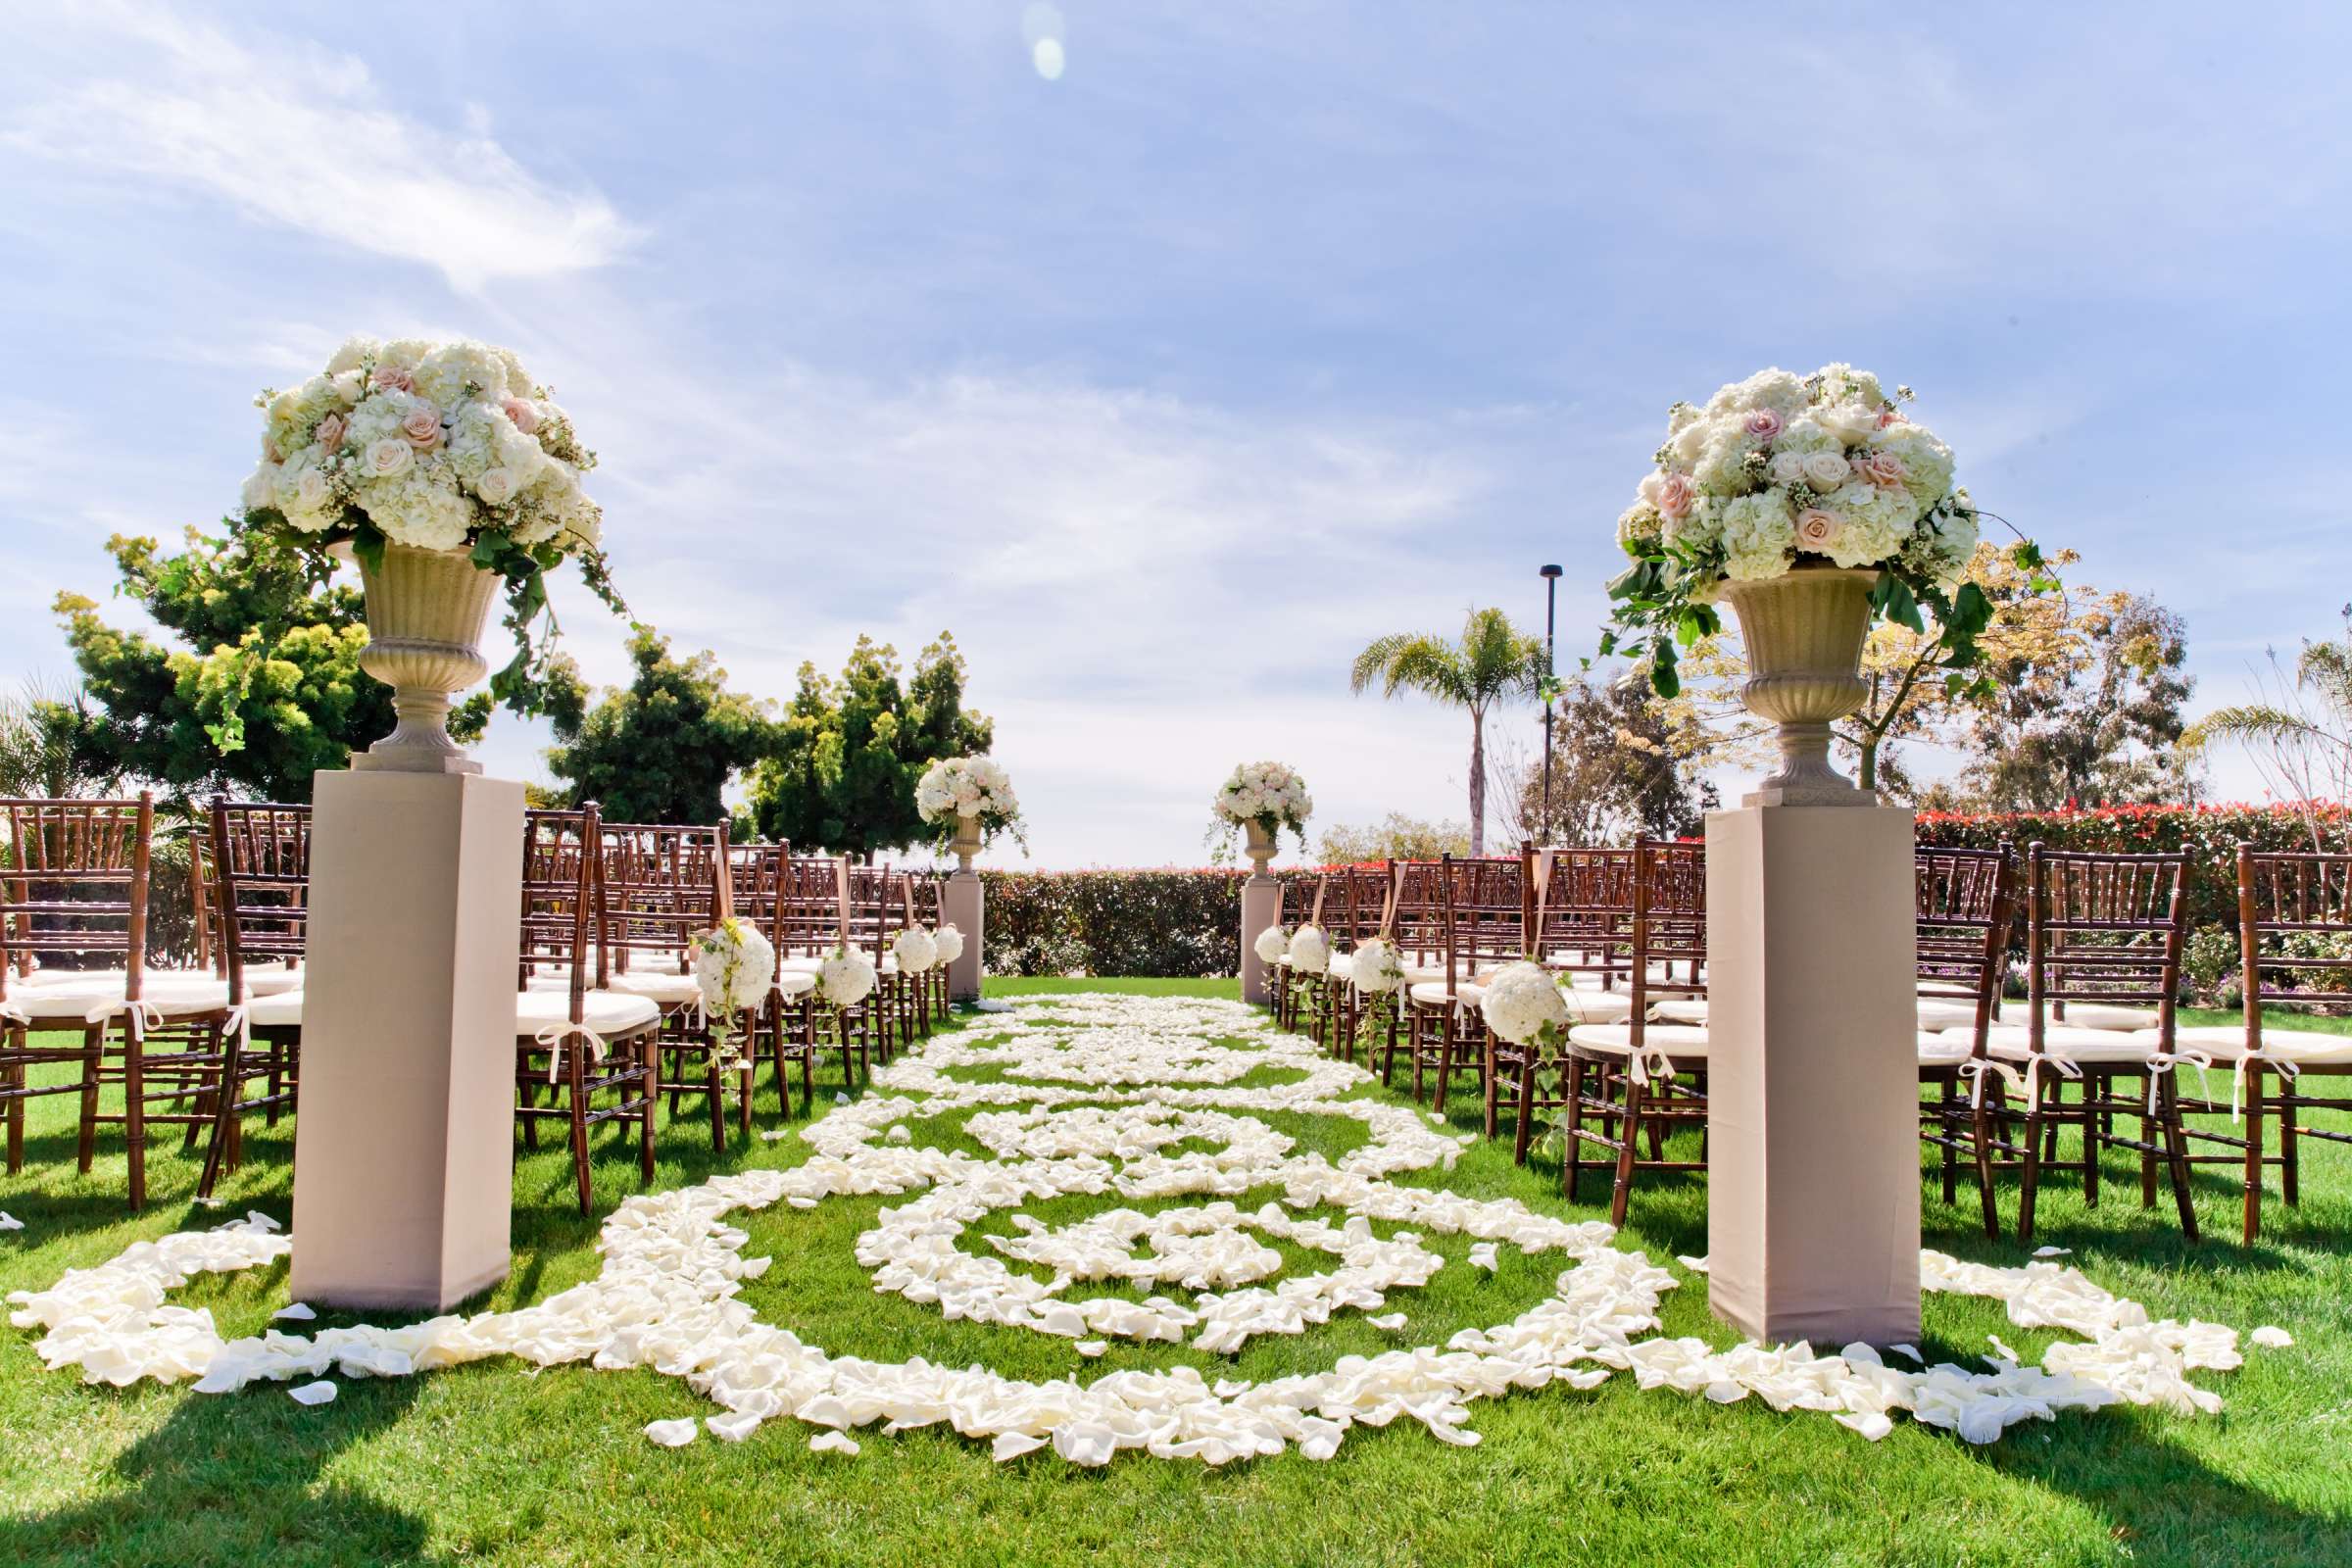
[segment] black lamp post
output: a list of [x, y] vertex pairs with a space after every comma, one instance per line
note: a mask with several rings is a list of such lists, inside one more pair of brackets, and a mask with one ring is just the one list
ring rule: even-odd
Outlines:
[[1553, 710], [1552, 679], [1554, 672], [1553, 649], [1557, 581], [1564, 571], [1559, 564], [1544, 564], [1540, 571], [1546, 584], [1545, 683], [1541, 798], [1542, 814], [1539, 833], [1548, 838], [1550, 827], [1549, 811], [1551, 791]]

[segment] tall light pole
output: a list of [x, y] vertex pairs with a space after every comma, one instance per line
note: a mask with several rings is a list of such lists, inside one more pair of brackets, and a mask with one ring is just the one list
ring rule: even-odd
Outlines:
[[1544, 564], [1540, 571], [1546, 584], [1545, 679], [1541, 799], [1540, 835], [1548, 837], [1550, 831], [1553, 710], [1552, 682], [1554, 671], [1553, 652], [1557, 581], [1564, 571], [1559, 564]]

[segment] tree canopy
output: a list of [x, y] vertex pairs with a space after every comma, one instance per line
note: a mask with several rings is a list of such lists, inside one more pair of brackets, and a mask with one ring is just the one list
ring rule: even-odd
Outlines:
[[546, 753], [551, 770], [566, 784], [562, 796], [569, 806], [594, 799], [609, 821], [709, 824], [727, 819], [724, 792], [735, 773], [753, 767], [769, 747], [773, 725], [765, 704], [729, 689], [726, 674], [708, 650], [682, 660], [672, 654], [669, 641], [649, 625], [633, 624], [628, 650], [635, 671], [629, 686], [609, 690], [590, 708], [574, 662], [560, 655], [538, 698], [552, 719], [558, 743]]
[[[77, 767], [89, 776], [138, 776], [185, 799], [220, 791], [281, 801], [308, 801], [315, 770], [337, 768], [395, 725], [389, 689], [359, 670], [358, 656], [367, 643], [363, 598], [356, 586], [318, 585], [303, 556], [270, 538], [211, 536], [191, 527], [180, 554], [164, 554], [153, 538], [117, 535], [106, 546], [120, 575], [115, 594], [138, 605], [165, 634], [165, 640], [108, 624], [95, 601], [69, 591], [53, 602], [89, 701], [106, 718], [77, 731]], [[450, 728], [462, 741], [479, 738], [492, 709], [487, 694], [478, 694], [453, 710]]]
[[801, 846], [860, 854], [907, 847], [932, 836], [915, 809], [914, 785], [930, 762], [941, 759], [985, 753], [993, 742], [993, 721], [961, 706], [967, 667], [951, 635], [945, 632], [918, 655], [910, 678], [904, 679], [897, 650], [860, 635], [838, 678], [824, 676], [811, 662], [801, 665], [798, 689], [772, 731], [769, 749], [752, 775], [750, 812], [759, 833]]

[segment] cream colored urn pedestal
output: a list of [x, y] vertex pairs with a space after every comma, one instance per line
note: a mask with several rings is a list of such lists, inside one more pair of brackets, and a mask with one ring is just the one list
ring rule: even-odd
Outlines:
[[1273, 1001], [1275, 970], [1256, 954], [1254, 944], [1265, 930], [1280, 923], [1281, 892], [1279, 880], [1268, 871], [1268, 863], [1277, 851], [1276, 838], [1257, 823], [1245, 824], [1247, 836], [1246, 852], [1253, 867], [1242, 886], [1240, 921], [1240, 968], [1242, 999], [1250, 1005], [1268, 1005]]
[[963, 950], [949, 967], [949, 986], [951, 1002], [975, 1003], [981, 998], [984, 969], [984, 893], [982, 881], [971, 861], [983, 846], [978, 819], [961, 815], [951, 847], [958, 858], [958, 869], [948, 877], [942, 899], [943, 920], [962, 933]]
[[1876, 572], [1822, 566], [1730, 589], [1754, 673], [1744, 695], [1750, 709], [1781, 723], [1782, 767], [1739, 808], [1707, 816], [1709, 1300], [1718, 1316], [1766, 1345], [1805, 1340], [1828, 1349], [1858, 1341], [1880, 1346], [1916, 1340], [1920, 1323], [1920, 1175], [1917, 1111], [1913, 818], [1839, 777], [1829, 764], [1830, 723], [1857, 709], [1864, 694], [1857, 668]]
[[521, 783], [464, 773], [383, 770], [317, 774], [289, 1288], [293, 1298], [323, 1306], [432, 1311], [445, 1309], [504, 1278], [509, 1269], [516, 975], [524, 796]]

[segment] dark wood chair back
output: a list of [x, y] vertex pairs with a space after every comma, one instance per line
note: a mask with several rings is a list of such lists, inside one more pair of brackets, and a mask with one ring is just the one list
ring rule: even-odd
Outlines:
[[250, 972], [258, 965], [297, 965], [306, 958], [312, 808], [304, 805], [231, 802], [218, 798], [211, 807], [206, 836], [219, 949], [233, 1004], [247, 1001]]
[[2164, 1051], [2171, 1051], [2191, 867], [2185, 854], [2112, 854], [2055, 851], [2036, 841], [2028, 852], [2028, 986], [2034, 1048], [2039, 1051], [2047, 1021], [2063, 1022], [2068, 1002], [2156, 1007]]
[[6, 999], [11, 976], [28, 973], [35, 961], [69, 959], [62, 967], [108, 967], [118, 961], [126, 973], [126, 997], [139, 998], [144, 971], [154, 819], [152, 793], [143, 791], [134, 799], [99, 800], [0, 799], [7, 831], [0, 867], [0, 1002]]

